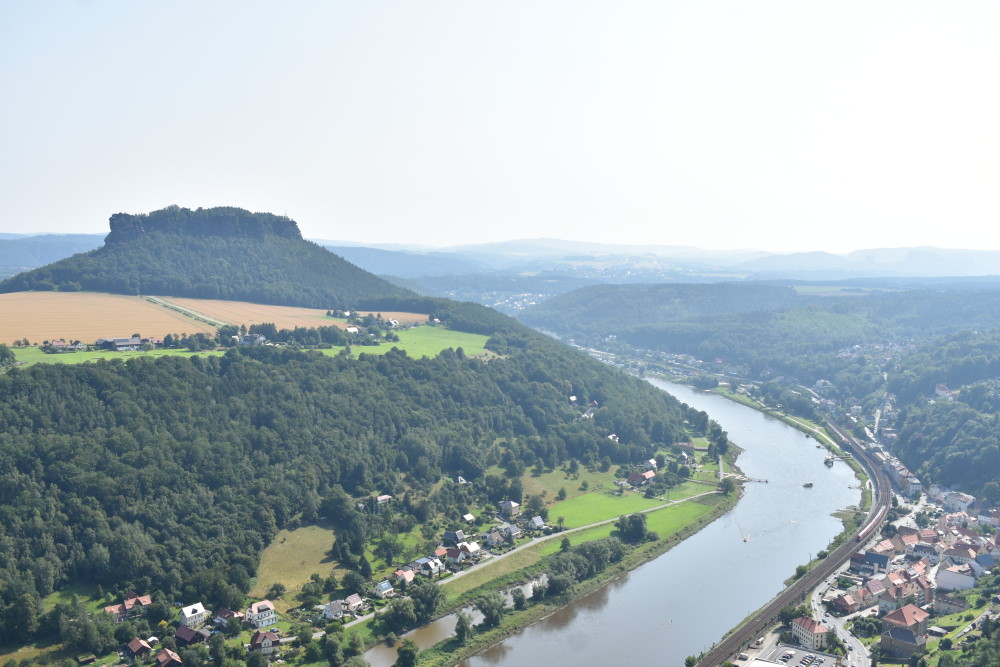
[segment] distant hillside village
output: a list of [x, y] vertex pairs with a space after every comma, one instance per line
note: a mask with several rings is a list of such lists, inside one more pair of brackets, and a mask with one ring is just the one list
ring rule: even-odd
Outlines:
[[[924, 650], [929, 639], [944, 636], [949, 630], [933, 626], [933, 618], [968, 611], [971, 603], [960, 593], [975, 588], [980, 577], [991, 572], [1000, 560], [1000, 510], [983, 507], [970, 495], [932, 486], [928, 498], [929, 504], [889, 526], [885, 532], [851, 557], [849, 567], [823, 595], [822, 600], [829, 616], [869, 619], [880, 624], [879, 651], [884, 660], [903, 661]], [[810, 650], [822, 650], [829, 645], [832, 627], [805, 615], [792, 621], [791, 632], [794, 642]]]

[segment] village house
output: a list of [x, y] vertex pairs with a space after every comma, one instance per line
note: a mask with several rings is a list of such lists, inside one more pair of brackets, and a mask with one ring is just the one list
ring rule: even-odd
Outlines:
[[933, 544], [928, 544], [923, 542], [919, 542], [913, 545], [908, 555], [917, 558], [927, 559], [931, 565], [935, 565], [939, 562], [941, 554], [946, 548], [939, 543]]
[[329, 601], [330, 602], [323, 606], [321, 613], [322, 617], [327, 620], [337, 620], [344, 616], [346, 612], [346, 604], [344, 600], [338, 600]]
[[809, 650], [820, 650], [826, 646], [827, 633], [830, 631], [827, 627], [811, 618], [806, 616], [802, 616], [793, 620], [791, 624], [792, 634], [795, 640], [801, 645]]
[[407, 566], [394, 571], [394, 573], [397, 583], [404, 584], [411, 584], [415, 577], [415, 572], [411, 567]]
[[206, 641], [211, 635], [210, 631], [206, 629], [197, 629], [184, 625], [180, 625], [175, 632], [174, 636], [178, 646], [185, 646], [192, 645]]
[[179, 622], [182, 626], [186, 626], [192, 628], [196, 627], [202, 624], [208, 619], [209, 613], [200, 602], [182, 608], [179, 615]]
[[520, 538], [524, 533], [521, 528], [515, 524], [505, 522], [497, 526], [496, 530], [502, 534], [505, 538], [516, 539]]
[[243, 613], [231, 610], [227, 608], [220, 608], [218, 611], [214, 620], [214, 624], [224, 627], [228, 627], [229, 622], [234, 622], [238, 625], [242, 622], [244, 617]]
[[140, 638], [134, 638], [126, 644], [126, 652], [132, 659], [142, 661], [148, 659], [151, 654], [152, 650], [148, 642]]
[[882, 651], [882, 655], [898, 659], [905, 660], [915, 653], [923, 649], [926, 643], [927, 621], [929, 614], [918, 607], [910, 604], [889, 613], [882, 619], [883, 627], [880, 643]]
[[462, 519], [468, 524], [472, 524], [475, 520], [475, 516], [470, 513], [466, 513], [468, 514], [463, 515]]
[[121, 623], [128, 619], [143, 615], [152, 603], [151, 596], [147, 595], [143, 596], [139, 596], [134, 592], [130, 592], [125, 597], [121, 604], [109, 606], [104, 608], [105, 612], [114, 616], [116, 623]]
[[270, 655], [278, 651], [280, 647], [280, 640], [278, 636], [274, 631], [268, 630], [258, 630], [252, 635], [249, 646], [249, 651], [259, 653], [263, 655]]
[[541, 516], [532, 517], [528, 525], [529, 529], [536, 531], [543, 531], [546, 527], [544, 521]]
[[470, 559], [477, 562], [483, 556], [483, 552], [479, 544], [473, 541], [474, 542], [463, 542], [458, 544], [456, 547], [466, 554], [466, 559]]
[[359, 594], [355, 593], [344, 599], [345, 611], [352, 614], [356, 614], [365, 607], [365, 603]]
[[938, 570], [936, 583], [938, 588], [942, 590], [961, 590], [974, 587], [976, 582], [977, 576], [970, 563], [964, 563], [959, 565], [954, 565], [944, 568]]
[[254, 603], [245, 611], [245, 619], [256, 628], [262, 628], [277, 623], [277, 619], [274, 604], [268, 600], [262, 600], [262, 601]]
[[486, 534], [485, 538], [484, 538], [488, 549], [495, 549], [504, 545], [505, 541], [505, 536], [495, 529]]
[[656, 473], [652, 470], [648, 470], [641, 473], [631, 473], [626, 480], [633, 486], [642, 486], [646, 484], [654, 478]]
[[515, 516], [519, 513], [520, 504], [511, 500], [505, 500], [499, 504], [500, 511], [501, 515], [511, 518]]
[[420, 570], [421, 574], [430, 578], [437, 578], [444, 570], [444, 566], [439, 558], [435, 556], [432, 558], [421, 559]]
[[171, 650], [166, 648], [164, 648], [157, 654], [155, 659], [158, 667], [178, 667], [182, 665], [182, 661], [178, 654]]
[[855, 612], [862, 608], [853, 594], [845, 593], [836, 597], [830, 604], [842, 615], [850, 614]]
[[374, 593], [378, 598], [383, 599], [389, 598], [395, 596], [395, 591], [391, 583], [387, 580], [384, 580], [376, 584]]
[[454, 531], [445, 531], [443, 538], [443, 543], [452, 546], [457, 546], [458, 543], [466, 541], [466, 536], [463, 530], [459, 529]]

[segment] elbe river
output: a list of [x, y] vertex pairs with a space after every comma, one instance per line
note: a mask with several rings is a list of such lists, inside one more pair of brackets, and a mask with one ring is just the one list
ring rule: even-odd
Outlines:
[[822, 463], [828, 451], [816, 447], [817, 442], [782, 422], [720, 396], [652, 378], [648, 382], [709, 415], [727, 431], [731, 440], [742, 449], [737, 464], [747, 477], [769, 481], [745, 483], [743, 496], [735, 508], [669, 551], [588, 596], [578, 600], [462, 664], [467, 667], [585, 665], [613, 665], [625, 662], [681, 667], [686, 656], [700, 654], [785, 587], [784, 581], [825, 547], [843, 528], [832, 513], [857, 505], [862, 496], [852, 470], [841, 461], [829, 468]]

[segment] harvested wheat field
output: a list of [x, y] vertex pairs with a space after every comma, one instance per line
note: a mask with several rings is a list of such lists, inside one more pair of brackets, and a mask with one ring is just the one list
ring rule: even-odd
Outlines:
[[[213, 319], [232, 324], [246, 324], [273, 323], [279, 329], [292, 329], [297, 326], [311, 328], [322, 326], [338, 326], [343, 328], [348, 326], [344, 321], [326, 317], [326, 310], [297, 307], [257, 304], [246, 302], [215, 300], [208, 300], [174, 297], [155, 297], [158, 299], [192, 312]], [[383, 319], [396, 319], [402, 324], [427, 323], [427, 315], [423, 314], [395, 312], [382, 312]]]
[[82, 292], [17, 292], [0, 295], [0, 342], [9, 344], [26, 337], [32, 344], [54, 339], [79, 340], [89, 344], [102, 337], [127, 337], [137, 332], [145, 337], [162, 337], [169, 333], [214, 333], [215, 327], [192, 319], [180, 313], [132, 296]]

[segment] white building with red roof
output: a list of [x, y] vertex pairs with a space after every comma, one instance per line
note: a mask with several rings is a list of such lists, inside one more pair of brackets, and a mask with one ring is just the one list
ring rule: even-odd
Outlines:
[[791, 624], [792, 634], [799, 644], [809, 650], [819, 650], [826, 646], [827, 635], [830, 631], [829, 628], [808, 616], [803, 616], [793, 620]]
[[277, 618], [274, 604], [268, 600], [264, 600], [252, 604], [245, 612], [245, 620], [250, 623], [256, 628], [262, 628], [277, 623]]

